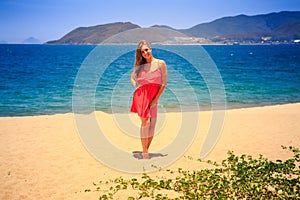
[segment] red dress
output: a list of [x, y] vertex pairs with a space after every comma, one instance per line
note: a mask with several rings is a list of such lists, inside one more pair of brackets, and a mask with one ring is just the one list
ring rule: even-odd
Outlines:
[[[157, 94], [161, 86], [162, 80], [162, 74], [161, 70], [157, 65], [157, 68], [153, 71], [147, 71], [143, 69], [139, 72], [136, 82], [137, 82], [137, 87], [133, 95], [132, 104], [130, 111], [133, 112], [137, 113], [140, 117], [144, 118], [155, 117], [157, 116], [157, 105], [153, 105], [150, 109], [150, 104]], [[158, 63], [154, 63], [157, 64], [158, 66]]]

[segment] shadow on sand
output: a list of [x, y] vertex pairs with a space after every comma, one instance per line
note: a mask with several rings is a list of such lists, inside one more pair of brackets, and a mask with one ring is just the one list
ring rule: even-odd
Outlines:
[[[149, 153], [149, 159], [151, 159], [157, 157], [164, 157], [168, 155], [169, 154], [155, 153]], [[139, 159], [143, 159], [142, 151], [133, 151], [132, 153], [134, 158]]]

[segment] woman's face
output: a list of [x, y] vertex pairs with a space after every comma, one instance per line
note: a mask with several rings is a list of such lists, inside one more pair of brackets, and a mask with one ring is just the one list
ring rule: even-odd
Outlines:
[[147, 45], [143, 45], [141, 48], [141, 52], [142, 56], [146, 59], [150, 58], [152, 55], [151, 54], [151, 50]]

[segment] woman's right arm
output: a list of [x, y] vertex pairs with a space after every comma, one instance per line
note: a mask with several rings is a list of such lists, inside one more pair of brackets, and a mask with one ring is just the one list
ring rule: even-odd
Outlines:
[[136, 78], [137, 80], [136, 74], [137, 73], [133, 72], [131, 74], [131, 81], [132, 85], [136, 88], [137, 87]]

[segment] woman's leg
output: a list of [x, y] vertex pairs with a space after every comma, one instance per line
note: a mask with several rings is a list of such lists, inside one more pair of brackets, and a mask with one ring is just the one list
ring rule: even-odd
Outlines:
[[142, 122], [140, 132], [141, 141], [143, 150], [143, 157], [144, 159], [148, 159], [149, 158], [148, 149], [149, 130], [150, 124], [150, 118], [141, 118], [141, 124]]
[[149, 134], [147, 147], [148, 149], [151, 143], [155, 132], [155, 128], [157, 119], [157, 115], [158, 105], [156, 105], [158, 104], [154, 105], [151, 107], [150, 108], [150, 117], [151, 115], [150, 121]]
[[157, 118], [156, 117], [154, 118], [150, 118], [149, 134], [148, 140], [147, 147], [149, 150], [149, 147], [152, 141], [155, 131], [156, 122]]

